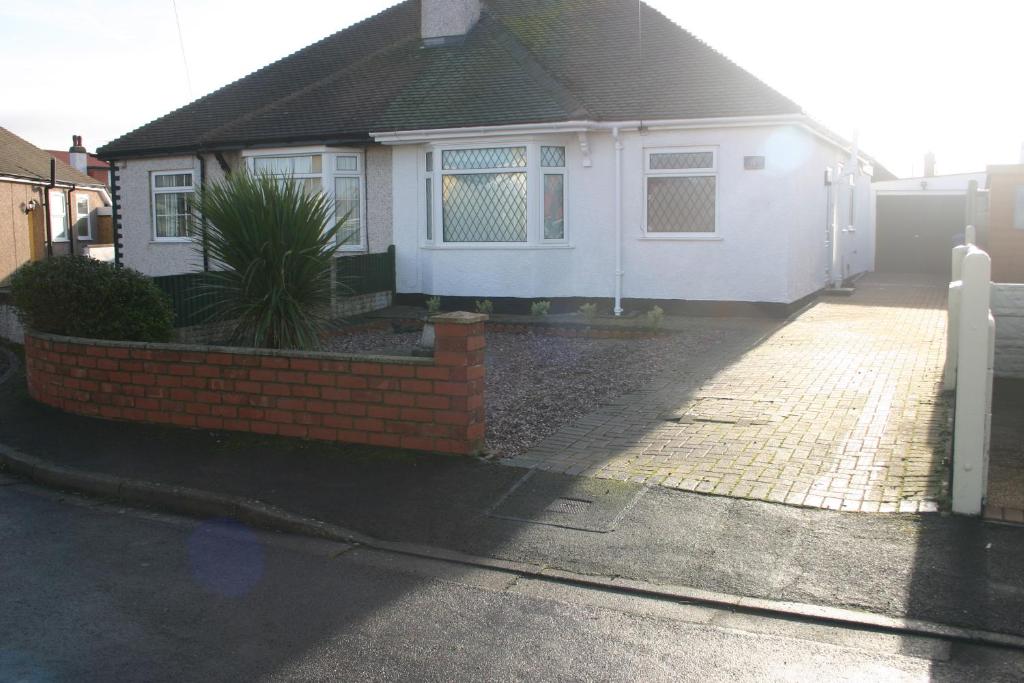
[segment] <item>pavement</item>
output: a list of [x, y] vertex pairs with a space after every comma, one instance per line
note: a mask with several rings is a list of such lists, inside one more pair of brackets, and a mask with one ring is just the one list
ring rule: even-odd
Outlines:
[[509, 464], [555, 472], [654, 484], [676, 489], [810, 507], [869, 512], [929, 512], [947, 504], [951, 410], [940, 390], [945, 344], [947, 282], [925, 275], [875, 274], [860, 279], [851, 297], [823, 297], [753, 345], [731, 340], [665, 374], [647, 389], [622, 397], [561, 429]]
[[[380, 541], [410, 544], [504, 562], [553, 574], [560, 571], [626, 587], [633, 581], [691, 597], [702, 592], [754, 601], [768, 609], [792, 604], [806, 611], [821, 607], [898, 620], [913, 620], [1024, 637], [1024, 529], [935, 513], [908, 515], [851, 514], [803, 508], [505, 466], [466, 458], [110, 422], [64, 414], [28, 400], [22, 379], [16, 377], [0, 386], [0, 461], [16, 450], [36, 460], [24, 472], [55, 485], [206, 516], [225, 514], [217, 495], [266, 505], [253, 523], [314, 533], [302, 520], [341, 527]], [[252, 505], [235, 505], [231, 510], [252, 510]]]
[[418, 681], [595, 680], [820, 681], [824, 670], [830, 680], [963, 681], [1016, 681], [1024, 677], [1024, 652], [923, 637], [765, 617], [518, 576], [503, 571], [414, 558], [346, 544], [263, 532], [233, 521], [182, 518], [44, 490], [0, 475], [0, 582], [0, 680], [58, 681], [303, 680], [413, 680]]

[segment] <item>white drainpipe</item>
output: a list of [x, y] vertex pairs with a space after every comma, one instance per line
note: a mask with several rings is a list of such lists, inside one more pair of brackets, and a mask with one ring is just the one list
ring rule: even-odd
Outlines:
[[619, 127], [613, 127], [612, 132], [615, 148], [615, 198], [614, 202], [615, 222], [615, 291], [614, 314], [619, 317], [623, 311], [621, 303], [622, 295], [622, 282], [624, 273], [622, 263], [622, 174], [621, 170], [623, 145], [620, 136]]

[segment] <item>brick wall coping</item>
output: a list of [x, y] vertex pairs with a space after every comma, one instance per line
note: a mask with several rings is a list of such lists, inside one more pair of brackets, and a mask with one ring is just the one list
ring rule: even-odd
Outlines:
[[[279, 357], [320, 360], [372, 362], [418, 366], [430, 366], [434, 364], [433, 358], [427, 357], [401, 356], [374, 354], [345, 354], [330, 352], [290, 350], [191, 344], [125, 341], [73, 337], [28, 330], [32, 337], [50, 342], [67, 343], [109, 348], [129, 348], [162, 351], [172, 351], [188, 353], [218, 353], [262, 357]], [[447, 320], [438, 322], [452, 322]]]
[[476, 313], [460, 311], [452, 312], [431, 315], [428, 319], [432, 323], [468, 325], [486, 322], [490, 317], [486, 314]]

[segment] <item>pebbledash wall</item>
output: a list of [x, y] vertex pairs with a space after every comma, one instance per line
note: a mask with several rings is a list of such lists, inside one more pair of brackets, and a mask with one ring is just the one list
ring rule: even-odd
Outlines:
[[[123, 264], [151, 276], [174, 275], [202, 270], [202, 257], [190, 239], [157, 241], [154, 237], [151, 181], [152, 173], [163, 171], [191, 171], [198, 184], [201, 163], [195, 155], [173, 156], [122, 160], [115, 162], [118, 168]], [[392, 193], [391, 148], [379, 145], [367, 145], [362, 148], [364, 196], [366, 203], [364, 214], [366, 250], [357, 253], [383, 253], [392, 243]], [[204, 154], [206, 183], [222, 182], [227, 175], [212, 154]], [[230, 169], [245, 167], [244, 152], [224, 152], [222, 157]]]
[[29, 393], [34, 399], [64, 411], [114, 420], [169, 424], [192, 428], [236, 431], [470, 455], [482, 450], [484, 443], [484, 315], [458, 312], [432, 317], [437, 336], [433, 358], [352, 355], [92, 340], [29, 332], [24, 339]]

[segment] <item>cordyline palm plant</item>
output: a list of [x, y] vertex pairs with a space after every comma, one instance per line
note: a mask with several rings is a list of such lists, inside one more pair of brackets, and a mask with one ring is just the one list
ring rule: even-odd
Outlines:
[[230, 343], [256, 347], [312, 350], [319, 346], [320, 334], [330, 313], [333, 256], [337, 248], [336, 235], [348, 214], [332, 222], [334, 212], [331, 200], [323, 194], [303, 191], [302, 184], [266, 175], [237, 171], [221, 182], [208, 185], [196, 193], [192, 208], [195, 234], [200, 235], [205, 221], [205, 242], [212, 269], [203, 279], [201, 294], [211, 318], [234, 322]]

